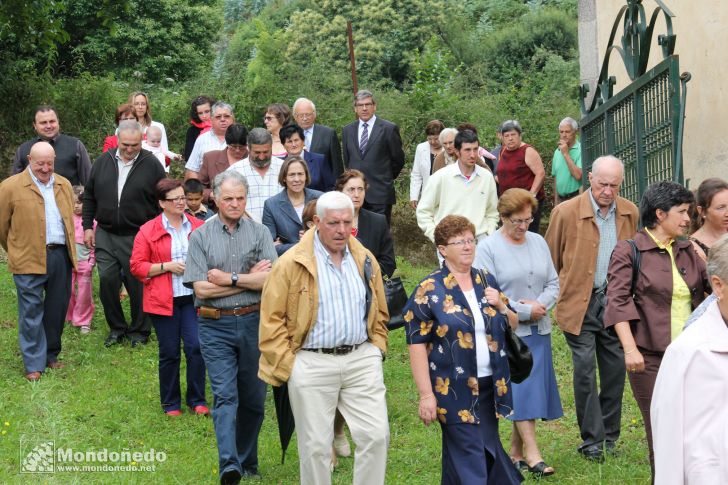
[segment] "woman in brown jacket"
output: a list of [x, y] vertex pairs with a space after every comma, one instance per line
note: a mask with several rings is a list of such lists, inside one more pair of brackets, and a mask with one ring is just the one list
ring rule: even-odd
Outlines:
[[666, 348], [680, 333], [692, 310], [699, 305], [710, 288], [705, 265], [695, 252], [690, 241], [678, 238], [685, 235], [690, 225], [689, 209], [694, 200], [691, 192], [676, 182], [657, 182], [646, 189], [640, 205], [641, 219], [644, 226], [634, 237], [635, 252], [629, 240], [618, 242], [613, 252], [608, 271], [607, 302], [604, 317], [604, 327], [614, 326], [623, 348], [625, 363], [631, 387], [645, 423], [651, 468], [654, 476], [654, 463], [650, 417], [651, 398], [658, 370]]

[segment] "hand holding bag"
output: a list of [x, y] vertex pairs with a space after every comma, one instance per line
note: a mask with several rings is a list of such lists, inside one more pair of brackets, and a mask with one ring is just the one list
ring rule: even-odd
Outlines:
[[[507, 356], [509, 365], [511, 382], [516, 383], [521, 383], [529, 376], [533, 366], [533, 357], [529, 348], [525, 342], [518, 336], [514, 332], [506, 318], [506, 322], [504, 335], [505, 341], [505, 349]], [[483, 270], [478, 270], [485, 288], [489, 287]]]

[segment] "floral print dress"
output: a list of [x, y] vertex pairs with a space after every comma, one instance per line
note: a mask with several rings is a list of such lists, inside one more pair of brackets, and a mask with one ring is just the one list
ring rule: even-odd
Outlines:
[[[480, 420], [478, 405], [478, 382], [475, 337], [475, 322], [465, 296], [453, 275], [445, 264], [420, 282], [405, 306], [404, 315], [407, 344], [427, 344], [429, 372], [433, 390], [437, 401], [437, 417], [441, 424], [479, 424]], [[508, 304], [507, 298], [500, 290], [493, 276], [484, 272], [486, 282], [482, 280], [480, 273], [471, 268], [471, 276], [476, 296], [480, 295], [478, 303], [484, 319], [494, 389], [496, 418], [509, 416], [513, 411], [510, 377], [508, 362], [504, 347], [507, 318], [487, 303], [485, 296], [486, 285], [498, 290], [503, 301]]]

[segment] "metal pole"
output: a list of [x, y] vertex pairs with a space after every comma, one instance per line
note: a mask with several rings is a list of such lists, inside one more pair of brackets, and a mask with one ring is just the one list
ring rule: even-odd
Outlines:
[[351, 21], [347, 21], [347, 30], [351, 70], [352, 81], [354, 94], [358, 93], [358, 86], [356, 68], [352, 27]]

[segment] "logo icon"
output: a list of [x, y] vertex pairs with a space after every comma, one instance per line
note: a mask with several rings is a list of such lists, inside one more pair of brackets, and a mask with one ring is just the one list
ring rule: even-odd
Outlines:
[[53, 440], [48, 440], [42, 441], [27, 452], [26, 449], [30, 444], [25, 445], [21, 439], [21, 462], [20, 473], [54, 473], [55, 444]]

